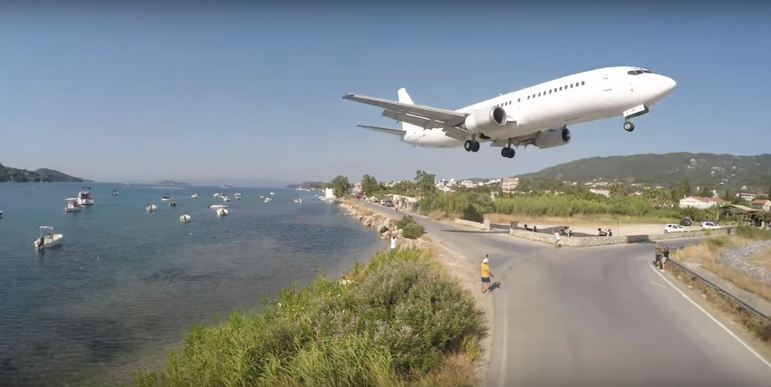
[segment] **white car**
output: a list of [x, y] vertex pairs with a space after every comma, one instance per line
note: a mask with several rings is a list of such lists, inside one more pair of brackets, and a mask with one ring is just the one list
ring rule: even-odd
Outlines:
[[666, 226], [665, 224], [664, 232], [666, 233], [679, 232], [683, 232], [685, 231], [680, 225], [676, 224], [667, 224]]
[[702, 222], [701, 225], [702, 229], [716, 229], [721, 227], [716, 223], [714, 222]]

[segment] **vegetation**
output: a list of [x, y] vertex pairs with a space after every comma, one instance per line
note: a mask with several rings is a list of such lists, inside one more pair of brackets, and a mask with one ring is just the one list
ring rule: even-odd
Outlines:
[[402, 230], [402, 236], [409, 239], [416, 239], [422, 236], [425, 232], [424, 227], [419, 224], [410, 216], [405, 216], [397, 223], [397, 227]]
[[745, 225], [740, 225], [737, 229], [737, 235], [753, 240], [771, 240], [771, 230], [758, 228]]
[[235, 313], [221, 326], [197, 328], [190, 332], [181, 350], [169, 357], [165, 369], [158, 373], [140, 371], [135, 376], [135, 384], [142, 386], [283, 385], [378, 386], [420, 385], [472, 385], [473, 361], [478, 355], [477, 341], [482, 329], [480, 314], [475, 308], [473, 298], [444, 273], [428, 253], [403, 249], [379, 254], [368, 265], [357, 265], [346, 277], [350, 283], [320, 278], [302, 289], [285, 290], [257, 314]]
[[71, 176], [55, 170], [42, 168], [35, 171], [7, 167], [0, 164], [0, 182], [5, 182], [9, 181], [16, 182], [79, 182], [85, 181], [83, 179]]
[[583, 183], [599, 178], [609, 181], [619, 181], [629, 184], [633, 183], [654, 184], [672, 188], [686, 181], [698, 187], [722, 187], [736, 190], [745, 185], [751, 190], [762, 191], [766, 189], [771, 178], [771, 154], [748, 156], [721, 155], [702, 153], [669, 153], [667, 154], [649, 154], [625, 156], [597, 157], [582, 159], [558, 165], [530, 174], [521, 175], [520, 178], [541, 178], [559, 181], [572, 181]]
[[336, 177], [331, 181], [330, 185], [334, 192], [335, 196], [339, 198], [348, 195], [352, 187], [347, 177], [341, 175]]

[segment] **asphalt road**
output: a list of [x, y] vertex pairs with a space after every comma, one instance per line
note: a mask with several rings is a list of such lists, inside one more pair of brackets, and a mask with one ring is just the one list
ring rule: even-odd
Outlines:
[[[650, 265], [655, 247], [650, 243], [591, 248], [557, 248], [520, 240], [501, 234], [480, 232], [416, 217], [433, 239], [467, 258], [468, 264], [477, 267], [485, 254], [489, 254], [495, 279], [501, 285], [492, 293], [494, 314], [491, 355], [486, 385], [501, 386], [771, 386], [771, 364], [751, 351], [736, 337], [682, 294]], [[671, 246], [688, 242], [667, 242]]]

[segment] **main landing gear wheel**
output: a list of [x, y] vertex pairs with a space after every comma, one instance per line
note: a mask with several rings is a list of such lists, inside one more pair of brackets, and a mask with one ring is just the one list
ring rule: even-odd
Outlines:
[[501, 149], [501, 156], [505, 158], [513, 158], [515, 154], [515, 150], [513, 148], [507, 147], [505, 147]]
[[477, 152], [480, 148], [480, 144], [478, 141], [468, 140], [464, 142], [464, 148], [466, 151]]
[[623, 127], [627, 132], [631, 132], [634, 131], [635, 127], [633, 123], [630, 121], [625, 121]]

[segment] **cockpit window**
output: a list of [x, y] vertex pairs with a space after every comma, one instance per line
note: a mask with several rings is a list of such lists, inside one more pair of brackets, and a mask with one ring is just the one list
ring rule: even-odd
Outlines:
[[627, 72], [630, 75], [637, 75], [645, 73], [650, 73], [652, 72], [646, 69], [634, 69], [636, 70], [631, 70]]

